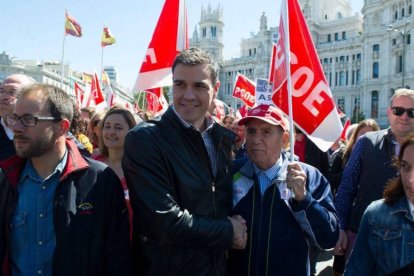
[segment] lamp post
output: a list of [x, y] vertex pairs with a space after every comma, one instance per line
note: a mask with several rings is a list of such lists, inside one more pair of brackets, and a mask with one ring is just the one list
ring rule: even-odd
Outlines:
[[404, 89], [405, 83], [405, 49], [406, 39], [410, 32], [412, 28], [408, 28], [409, 24], [410, 26], [410, 22], [408, 19], [402, 26], [394, 28], [392, 24], [389, 25], [387, 29], [387, 32], [391, 32], [394, 31], [400, 34], [401, 35], [402, 43], [402, 49], [401, 66], [402, 82], [402, 86]]

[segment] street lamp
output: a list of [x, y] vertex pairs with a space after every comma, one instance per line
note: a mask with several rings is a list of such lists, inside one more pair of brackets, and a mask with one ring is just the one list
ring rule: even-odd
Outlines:
[[411, 21], [407, 20], [406, 21], [402, 26], [394, 28], [392, 24], [389, 25], [387, 29], [387, 32], [391, 32], [394, 31], [400, 34], [402, 39], [402, 53], [401, 64], [402, 82], [402, 87], [404, 87], [405, 75], [405, 51], [406, 37], [410, 35], [410, 32], [412, 28], [408, 28], [409, 24], [410, 26], [410, 22]]

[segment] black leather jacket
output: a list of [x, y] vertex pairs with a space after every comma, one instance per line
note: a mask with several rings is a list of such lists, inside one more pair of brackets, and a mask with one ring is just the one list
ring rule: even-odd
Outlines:
[[225, 250], [231, 247], [233, 238], [233, 227], [227, 218], [232, 207], [232, 187], [230, 170], [231, 164], [231, 146], [235, 135], [217, 123], [209, 130], [216, 149], [218, 163], [216, 176], [212, 177], [212, 171], [206, 148], [200, 132], [192, 127], [186, 129], [171, 106], [161, 118], [141, 123], [130, 131], [126, 137], [123, 168], [130, 193], [132, 206], [135, 214], [134, 238], [135, 258], [139, 275], [225, 275]]

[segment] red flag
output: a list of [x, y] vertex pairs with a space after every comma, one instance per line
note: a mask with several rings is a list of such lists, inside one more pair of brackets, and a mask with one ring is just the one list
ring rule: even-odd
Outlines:
[[345, 123], [340, 137], [341, 140], [345, 141], [347, 140], [346, 135], [347, 130], [351, 124], [351, 122], [349, 118], [348, 118]]
[[146, 55], [142, 63], [133, 91], [145, 91], [152, 88], [157, 88], [172, 85], [172, 75], [171, 68], [174, 60], [177, 54], [184, 49], [188, 48], [187, 22], [186, 13], [185, 0], [166, 0], [150, 43], [147, 50]]
[[72, 17], [66, 12], [65, 15], [66, 19], [65, 24], [65, 35], [69, 35], [68, 34], [76, 37], [80, 37], [82, 36], [82, 32], [80, 24]]
[[96, 107], [96, 109], [102, 109], [108, 106], [106, 102], [100, 86], [98, 77], [95, 71], [91, 86], [91, 90], [87, 106], [90, 106], [95, 105]]
[[239, 73], [237, 73], [235, 84], [233, 92], [233, 97], [241, 99], [247, 106], [252, 107], [254, 106], [255, 102], [255, 88], [256, 84], [243, 75]]
[[82, 105], [82, 104], [84, 97], [84, 92], [80, 85], [75, 81], [74, 86], [75, 96], [78, 107], [81, 107]]
[[163, 89], [161, 88], [155, 88], [151, 89], [147, 89], [146, 92], [147, 110], [153, 113], [154, 117], [160, 115], [166, 111], [168, 107], [168, 104], [164, 96]]
[[239, 119], [243, 118], [247, 116], [248, 109], [249, 109], [247, 105], [243, 105], [236, 113], [236, 118]]
[[[321, 66], [320, 62], [304, 17], [297, 0], [285, 0], [282, 2], [281, 17], [279, 28], [280, 38], [276, 46], [276, 50], [273, 75], [274, 91], [272, 99], [276, 106], [282, 109], [284, 113], [288, 114], [288, 92], [287, 77], [291, 79], [291, 85], [293, 120], [298, 126], [321, 150], [326, 151], [338, 138], [342, 131], [342, 125], [339, 118], [332, 95]], [[289, 31], [290, 40], [290, 54], [291, 58], [290, 69], [290, 76], [287, 76], [286, 58], [288, 48], [285, 34]], [[286, 26], [289, 26], [289, 30], [286, 30]]]

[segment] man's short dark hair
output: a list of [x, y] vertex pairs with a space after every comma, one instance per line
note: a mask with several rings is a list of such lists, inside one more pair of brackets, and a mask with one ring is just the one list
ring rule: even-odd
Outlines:
[[173, 64], [172, 68], [172, 72], [174, 73], [175, 67], [180, 64], [192, 66], [195, 65], [207, 65], [213, 85], [217, 82], [218, 74], [218, 66], [211, 55], [207, 52], [201, 49], [197, 48], [190, 48], [184, 50], [177, 55]]
[[48, 105], [51, 116], [63, 119], [67, 119], [71, 122], [73, 118], [73, 114], [74, 112], [73, 107], [73, 103], [71, 99], [67, 93], [61, 89], [55, 86], [48, 84], [38, 83], [22, 88], [21, 92], [20, 97], [23, 97], [32, 93], [39, 90], [43, 92], [46, 98], [46, 102]]

